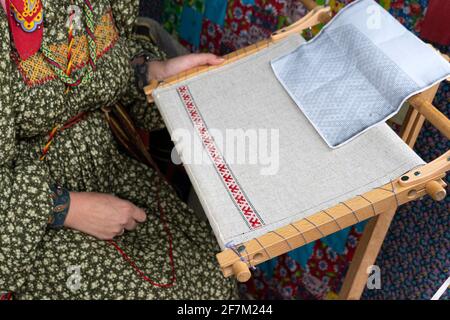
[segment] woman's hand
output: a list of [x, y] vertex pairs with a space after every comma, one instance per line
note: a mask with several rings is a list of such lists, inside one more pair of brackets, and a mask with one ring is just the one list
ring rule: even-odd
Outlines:
[[154, 79], [160, 81], [182, 72], [192, 68], [204, 65], [217, 65], [223, 63], [224, 59], [217, 56], [213, 54], [205, 53], [199, 53], [197, 54], [190, 54], [174, 58], [164, 61], [153, 61], [149, 63], [148, 68], [148, 79]]
[[124, 233], [125, 230], [131, 230], [135, 229], [138, 223], [143, 223], [146, 219], [146, 213], [141, 209], [130, 202], [108, 194], [84, 192], [70, 192], [71, 201], [69, 211], [64, 224], [66, 227], [74, 229], [93, 236], [102, 240], [108, 240]]

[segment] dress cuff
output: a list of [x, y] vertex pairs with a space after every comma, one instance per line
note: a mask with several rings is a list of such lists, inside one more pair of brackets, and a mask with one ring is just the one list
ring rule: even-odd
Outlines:
[[53, 206], [49, 216], [48, 227], [52, 229], [59, 229], [63, 227], [66, 218], [70, 207], [70, 194], [68, 190], [58, 185], [54, 185], [50, 187], [51, 191], [50, 197], [52, 198], [53, 202]]
[[150, 62], [155, 61], [161, 60], [160, 58], [147, 51], [144, 51], [134, 57], [132, 61], [132, 65], [134, 69], [135, 83], [137, 88], [142, 91], [144, 87], [148, 85], [151, 80], [148, 75], [148, 67]]

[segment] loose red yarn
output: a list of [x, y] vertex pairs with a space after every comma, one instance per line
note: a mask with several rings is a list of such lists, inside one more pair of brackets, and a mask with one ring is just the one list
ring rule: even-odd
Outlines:
[[161, 207], [159, 195], [159, 186], [156, 195], [157, 199], [158, 209], [160, 213], [160, 218], [163, 224], [163, 227], [167, 234], [168, 235], [169, 245], [168, 253], [170, 262], [171, 272], [171, 277], [170, 282], [166, 283], [158, 283], [154, 281], [144, 273], [128, 255], [124, 251], [116, 242], [112, 240], [107, 240], [122, 256], [139, 275], [144, 281], [148, 282], [154, 286], [162, 288], [168, 288], [173, 287], [176, 281], [176, 273], [174, 261], [173, 256], [173, 246], [172, 235], [170, 231], [169, 227], [165, 219], [164, 214], [163, 208]]
[[[112, 245], [139, 275], [143, 280], [148, 282], [154, 286], [162, 288], [170, 288], [175, 284], [176, 280], [176, 273], [174, 261], [173, 256], [173, 246], [172, 235], [169, 228], [168, 224], [165, 219], [164, 215], [164, 211], [161, 205], [159, 195], [160, 187], [159, 183], [157, 193], [156, 191], [157, 204], [160, 215], [160, 218], [163, 224], [163, 227], [168, 236], [169, 244], [168, 253], [170, 262], [171, 272], [171, 278], [169, 283], [164, 284], [158, 283], [154, 281], [143, 272], [136, 264], [116, 242], [112, 240], [108, 240], [107, 242]], [[40, 160], [44, 160], [47, 153], [51, 144], [57, 133], [67, 129], [71, 127], [80, 121], [87, 115], [84, 111], [76, 116], [68, 120], [64, 125], [55, 127], [49, 134], [49, 138], [46, 146], [44, 148]], [[156, 172], [161, 175], [156, 167]], [[0, 298], [3, 299], [4, 295]]]

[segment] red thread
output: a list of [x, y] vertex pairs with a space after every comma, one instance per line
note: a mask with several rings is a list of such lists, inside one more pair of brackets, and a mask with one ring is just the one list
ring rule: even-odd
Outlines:
[[162, 208], [160, 203], [159, 190], [159, 186], [156, 194], [158, 209], [160, 213], [160, 218], [163, 224], [163, 227], [166, 232], [168, 236], [169, 244], [168, 253], [170, 262], [171, 272], [171, 278], [169, 283], [162, 284], [154, 281], [143, 272], [136, 264], [125, 252], [116, 242], [112, 240], [106, 241], [113, 246], [122, 256], [138, 274], [143, 280], [151, 284], [156, 287], [164, 288], [168, 288], [173, 287], [176, 281], [176, 273], [174, 261], [173, 256], [173, 247], [172, 236], [170, 230], [166, 221], [164, 217], [164, 212]]
[[7, 292], [6, 294], [2, 294], [0, 297], [0, 299], [1, 301], [12, 300], [12, 292]]
[[[160, 214], [160, 218], [163, 224], [163, 227], [168, 236], [169, 244], [168, 253], [170, 262], [171, 272], [171, 278], [169, 283], [162, 284], [154, 281], [143, 272], [136, 264], [116, 242], [112, 240], [108, 240], [107, 242], [112, 245], [138, 274], [143, 280], [151, 284], [156, 287], [164, 288], [168, 288], [173, 287], [176, 281], [176, 271], [173, 256], [173, 246], [172, 235], [169, 228], [168, 224], [165, 219], [164, 215], [164, 211], [161, 205], [159, 194], [160, 188], [160, 183], [157, 189], [156, 195], [158, 210]], [[74, 125], [80, 121], [87, 115], [83, 112], [70, 119], [60, 128], [56, 127], [50, 132], [49, 137], [48, 147], [46, 146], [42, 155], [40, 159], [43, 160], [45, 156], [48, 151], [49, 145], [55, 136], [58, 131], [62, 131], [69, 128]], [[0, 297], [0, 300], [5, 300], [4, 295]], [[157, 168], [154, 169], [159, 172]]]

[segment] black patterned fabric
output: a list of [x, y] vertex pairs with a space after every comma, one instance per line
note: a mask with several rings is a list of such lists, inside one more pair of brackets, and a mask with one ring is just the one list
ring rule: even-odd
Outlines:
[[162, 22], [162, 15], [164, 8], [163, 4], [163, 0], [141, 0], [140, 3], [140, 9], [139, 7], [140, 16], [144, 16], [150, 18], [151, 18], [159, 22]]

